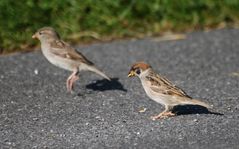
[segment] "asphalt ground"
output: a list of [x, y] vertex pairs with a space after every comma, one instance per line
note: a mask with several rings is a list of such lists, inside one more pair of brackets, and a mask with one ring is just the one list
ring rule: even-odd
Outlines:
[[[239, 148], [239, 98], [239, 29], [226, 29], [207, 32], [195, 32], [188, 34], [184, 40], [162, 41], [157, 38], [146, 38], [141, 40], [121, 41], [77, 47], [83, 54], [91, 60], [108, 75], [114, 79], [111, 83], [90, 72], [80, 72], [80, 79], [75, 85], [75, 92], [71, 94], [66, 92], [65, 81], [71, 72], [66, 71], [49, 64], [40, 51], [22, 54], [14, 54], [0, 57], [0, 148], [121, 148], [192, 148], [196, 149], [215, 148]], [[150, 116], [160, 113], [163, 109], [161, 105], [156, 103], [147, 97], [138, 78], [127, 78], [127, 74], [132, 64], [137, 61], [144, 61], [152, 65], [155, 70], [165, 76], [184, 90], [191, 96], [213, 105], [211, 112], [200, 112], [184, 113], [178, 116], [166, 119], [151, 121]]]

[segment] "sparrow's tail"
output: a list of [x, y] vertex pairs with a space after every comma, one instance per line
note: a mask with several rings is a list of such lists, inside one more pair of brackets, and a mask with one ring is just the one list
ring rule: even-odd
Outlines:
[[197, 105], [199, 105], [207, 108], [211, 108], [213, 107], [208, 104], [199, 100], [195, 99], [190, 99], [192, 100], [187, 100], [182, 103], [184, 104]]
[[98, 74], [104, 78], [110, 81], [111, 79], [101, 71], [94, 66], [90, 66], [87, 68], [89, 71], [96, 72], [94, 73]]

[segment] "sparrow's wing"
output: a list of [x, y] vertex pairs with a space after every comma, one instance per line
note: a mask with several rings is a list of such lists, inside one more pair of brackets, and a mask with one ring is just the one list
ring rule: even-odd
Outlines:
[[55, 40], [55, 41], [51, 43], [51, 52], [63, 58], [69, 59], [77, 61], [84, 63], [88, 65], [94, 65], [91, 61], [87, 59], [84, 55], [73, 48], [68, 44], [63, 41], [59, 40]]
[[172, 95], [176, 96], [185, 97], [192, 98], [186, 94], [183, 90], [176, 86], [167, 79], [157, 74], [153, 73], [152, 73], [147, 77], [146, 77], [147, 79], [150, 83], [150, 89], [151, 89], [155, 92], [167, 95]]

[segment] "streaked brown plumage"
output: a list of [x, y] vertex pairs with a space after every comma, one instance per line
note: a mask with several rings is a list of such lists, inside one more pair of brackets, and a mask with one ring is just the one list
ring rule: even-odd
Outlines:
[[49, 27], [44, 27], [40, 29], [32, 36], [32, 38], [36, 38], [40, 40], [42, 52], [49, 62], [59, 67], [67, 70], [72, 71], [72, 73], [68, 78], [66, 82], [67, 89], [68, 91], [72, 91], [73, 85], [75, 81], [79, 79], [78, 73], [82, 70], [90, 71], [94, 72], [107, 79], [107, 81], [111, 79], [107, 76], [101, 71], [89, 60], [81, 53], [79, 52], [68, 44], [61, 40], [59, 35], [53, 28]]
[[170, 116], [174, 116], [175, 114], [171, 112], [171, 111], [174, 106], [181, 105], [189, 105], [187, 104], [194, 105], [199, 105], [207, 108], [211, 107], [209, 105], [201, 101], [192, 98], [188, 95], [187, 95], [185, 91], [176, 86], [167, 79], [158, 74], [155, 73], [151, 66], [143, 62], [137, 62], [132, 66], [128, 75], [130, 77], [134, 76], [138, 76], [139, 77], [144, 88], [144, 89], [149, 97], [155, 101], [165, 106], [165, 110], [163, 112], [156, 116], [152, 117], [153, 119], [162, 118]]

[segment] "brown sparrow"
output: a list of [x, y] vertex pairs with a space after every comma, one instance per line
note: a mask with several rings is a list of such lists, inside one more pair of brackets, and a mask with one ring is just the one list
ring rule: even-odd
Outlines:
[[95, 65], [79, 52], [68, 44], [61, 40], [60, 36], [59, 35], [53, 28], [49, 27], [44, 27], [40, 29], [32, 36], [32, 38], [36, 38], [40, 40], [42, 52], [49, 62], [59, 67], [73, 72], [68, 78], [66, 82], [67, 89], [68, 91], [72, 91], [74, 82], [79, 79], [78, 73], [82, 70], [91, 71], [96, 73], [100, 75], [108, 80], [110, 80], [111, 79], [107, 76], [101, 71], [95, 67]]
[[165, 117], [175, 116], [175, 113], [172, 113], [171, 109], [172, 110], [174, 106], [181, 105], [199, 105], [207, 108], [211, 107], [209, 105], [201, 101], [194, 99], [193, 99], [189, 96], [181, 89], [173, 84], [167, 79], [158, 74], [155, 73], [151, 66], [143, 62], [136, 62], [131, 68], [128, 74], [128, 77], [138, 76], [140, 79], [143, 87], [147, 95], [153, 100], [165, 106], [165, 110], [161, 113], [156, 116], [151, 117], [153, 120], [161, 118], [167, 118]]

